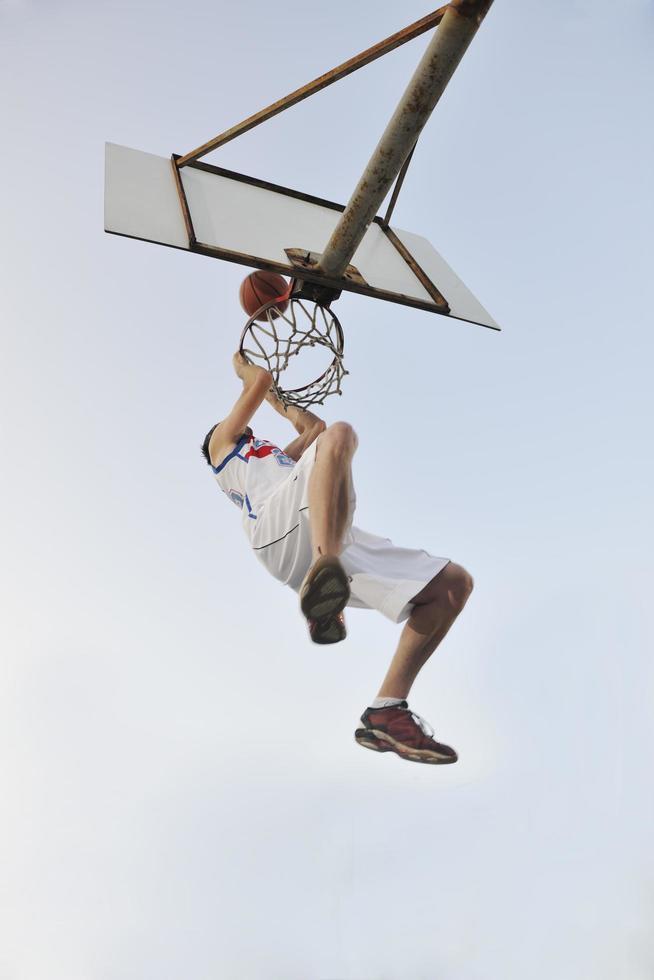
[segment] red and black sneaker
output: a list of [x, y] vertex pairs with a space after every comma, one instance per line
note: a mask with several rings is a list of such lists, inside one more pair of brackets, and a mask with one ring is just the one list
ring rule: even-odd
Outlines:
[[458, 758], [456, 751], [452, 748], [433, 739], [434, 732], [424, 719], [410, 710], [406, 701], [402, 701], [399, 705], [381, 708], [367, 708], [361, 718], [364, 727], [355, 730], [355, 739], [361, 746], [380, 752], [392, 751], [401, 757], [410, 761], [433, 764], [448, 764], [456, 762]]
[[308, 622], [310, 635], [313, 642], [321, 644], [336, 643], [346, 638], [345, 620], [342, 612], [350, 597], [349, 579], [337, 557], [325, 556], [318, 559], [308, 572], [300, 589], [300, 601], [301, 609]]

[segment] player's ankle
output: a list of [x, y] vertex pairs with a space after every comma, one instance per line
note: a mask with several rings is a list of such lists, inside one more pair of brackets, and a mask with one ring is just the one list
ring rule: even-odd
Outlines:
[[312, 564], [314, 564], [321, 559], [327, 558], [340, 559], [340, 551], [334, 548], [335, 549], [318, 548], [313, 553], [313, 557]]
[[374, 699], [370, 705], [371, 708], [376, 709], [391, 707], [395, 707], [401, 704], [405, 703], [405, 699], [401, 698], [386, 696], [379, 696]]

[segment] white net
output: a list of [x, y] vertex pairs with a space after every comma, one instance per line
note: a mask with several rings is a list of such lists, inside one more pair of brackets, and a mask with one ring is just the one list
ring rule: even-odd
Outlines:
[[[337, 318], [330, 308], [315, 302], [292, 297], [283, 311], [272, 302], [249, 319], [241, 339], [241, 353], [251, 362], [264, 367], [272, 373], [275, 391], [283, 404], [306, 408], [314, 404], [322, 404], [328, 395], [341, 394], [341, 380], [348, 373], [343, 366], [343, 331]], [[299, 385], [294, 378], [301, 380], [310, 374], [316, 379]], [[284, 373], [284, 385], [279, 381]]]

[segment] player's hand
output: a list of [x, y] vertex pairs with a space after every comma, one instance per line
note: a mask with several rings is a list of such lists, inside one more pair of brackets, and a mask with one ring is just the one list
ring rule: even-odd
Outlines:
[[272, 374], [260, 366], [250, 363], [239, 350], [233, 356], [232, 361], [235, 372], [246, 387], [256, 379], [261, 376], [265, 376], [272, 385], [273, 378]]
[[232, 363], [236, 374], [241, 380], [245, 380], [244, 376], [248, 368], [252, 368], [239, 349], [233, 356]]
[[271, 387], [266, 394], [265, 398], [268, 403], [275, 407], [283, 407], [282, 403], [273, 387]]

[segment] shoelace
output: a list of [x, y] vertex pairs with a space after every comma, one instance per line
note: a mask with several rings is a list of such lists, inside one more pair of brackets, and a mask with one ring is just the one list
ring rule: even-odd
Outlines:
[[431, 738], [434, 736], [434, 730], [426, 720], [409, 708], [407, 708], [411, 716], [418, 725], [425, 735]]

